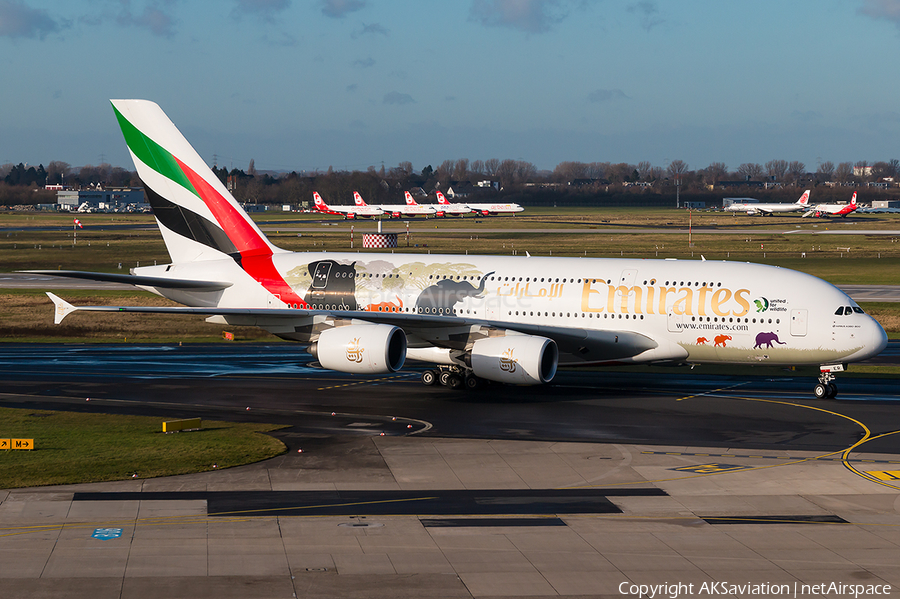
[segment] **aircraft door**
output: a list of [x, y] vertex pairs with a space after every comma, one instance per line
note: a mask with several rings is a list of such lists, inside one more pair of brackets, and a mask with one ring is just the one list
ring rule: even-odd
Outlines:
[[807, 333], [807, 327], [808, 311], [804, 309], [796, 309], [791, 311], [791, 318], [790, 331], [792, 336], [805, 336]]
[[624, 269], [620, 276], [619, 286], [633, 287], [638, 271], [637, 269]]
[[667, 308], [667, 324], [669, 332], [682, 332], [683, 314], [677, 313], [675, 312], [673, 307], [671, 306]]

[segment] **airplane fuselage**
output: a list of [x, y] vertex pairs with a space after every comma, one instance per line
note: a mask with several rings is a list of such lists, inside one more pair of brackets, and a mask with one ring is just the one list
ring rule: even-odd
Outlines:
[[[232, 280], [236, 284], [203, 300], [203, 294], [161, 289], [160, 293], [183, 304], [241, 308], [290, 308], [359, 313], [360, 320], [392, 314], [422, 317], [422, 323], [406, 322], [412, 349], [417, 338], [432, 346], [462, 349], [472, 327], [496, 327], [540, 335], [542, 329], [568, 329], [586, 337], [582, 349], [577, 342], [560, 348], [560, 364], [592, 364], [665, 361], [712, 363], [820, 364], [858, 361], [878, 354], [887, 342], [883, 329], [840, 289], [811, 275], [777, 267], [737, 262], [477, 256], [405, 254], [285, 253], [273, 255], [273, 265], [292, 292], [273, 294], [229, 260], [185, 264], [173, 276]], [[288, 327], [282, 321], [274, 330], [261, 321], [231, 324], [257, 324], [284, 338], [308, 343], [302, 323], [311, 317], [302, 317]], [[613, 343], [623, 343], [622, 355], [593, 349], [591, 339], [608, 331], [620, 334]], [[164, 266], [134, 269], [138, 275], [158, 275]], [[445, 324], [434, 333], [445, 339], [427, 338], [436, 319]], [[447, 335], [446, 326], [459, 323], [457, 340]]]

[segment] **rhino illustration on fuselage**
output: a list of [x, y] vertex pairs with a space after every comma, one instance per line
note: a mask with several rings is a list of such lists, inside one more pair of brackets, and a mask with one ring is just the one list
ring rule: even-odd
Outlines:
[[473, 286], [470, 282], [465, 280], [461, 281], [450, 278], [443, 279], [423, 290], [418, 297], [416, 303], [416, 311], [422, 313], [451, 313], [456, 304], [469, 297], [479, 298], [484, 291], [486, 278], [494, 273], [493, 271], [482, 276], [478, 287]]
[[773, 342], [780, 344], [787, 344], [786, 342], [782, 342], [778, 339], [778, 335], [773, 332], [761, 332], [755, 337], [756, 344], [753, 349], [762, 348], [764, 345], [768, 348], [773, 348]]

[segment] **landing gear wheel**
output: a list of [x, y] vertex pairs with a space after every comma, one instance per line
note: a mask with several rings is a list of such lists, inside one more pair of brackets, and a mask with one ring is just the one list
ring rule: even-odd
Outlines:
[[449, 382], [449, 379], [452, 373], [448, 371], [441, 371], [439, 376], [439, 380], [440, 384], [444, 386], [448, 386]]
[[438, 378], [438, 374], [433, 370], [427, 370], [422, 373], [421, 377], [421, 381], [424, 385], [428, 386], [432, 386], [436, 383]]
[[824, 399], [828, 397], [829, 387], [827, 384], [817, 383], [814, 388], [814, 394], [817, 399]]
[[452, 389], [457, 390], [462, 388], [464, 384], [463, 379], [459, 375], [455, 374], [449, 374], [447, 381], [447, 386]]
[[473, 375], [468, 375], [465, 379], [465, 385], [466, 389], [470, 390], [474, 390], [479, 389], [482, 385], [482, 381], [477, 376]]
[[826, 386], [828, 386], [828, 391], [827, 398], [835, 398], [838, 390], [837, 387], [838, 386], [834, 383], [830, 383]]

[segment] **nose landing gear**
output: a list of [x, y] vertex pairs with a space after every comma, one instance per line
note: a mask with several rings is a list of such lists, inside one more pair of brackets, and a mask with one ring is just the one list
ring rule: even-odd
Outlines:
[[835, 398], [837, 392], [837, 386], [834, 382], [836, 378], [833, 373], [845, 371], [846, 368], [844, 364], [833, 364], [831, 365], [824, 365], [820, 366], [820, 375], [817, 383], [814, 388], [814, 394], [817, 399]]

